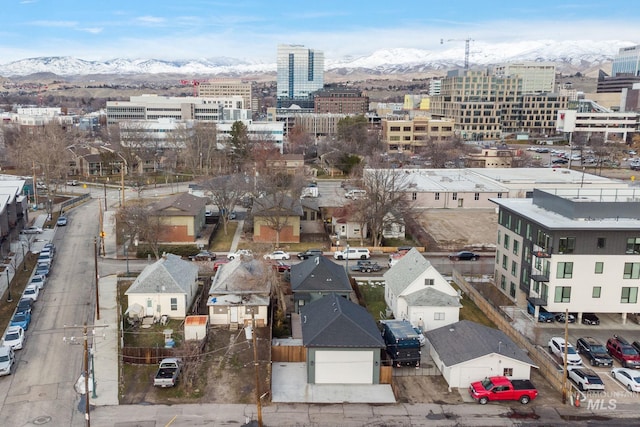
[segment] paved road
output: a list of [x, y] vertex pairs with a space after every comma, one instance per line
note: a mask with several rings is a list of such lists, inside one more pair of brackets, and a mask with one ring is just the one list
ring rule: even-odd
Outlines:
[[17, 367], [13, 375], [0, 380], [0, 426], [21, 426], [41, 423], [48, 420], [54, 426], [84, 426], [84, 415], [77, 410], [79, 398], [73, 387], [83, 367], [83, 345], [69, 344], [72, 335], [81, 340], [82, 330], [68, 327], [92, 321], [94, 306], [94, 284], [93, 239], [89, 237], [97, 234], [98, 201], [93, 201], [69, 212], [70, 226], [58, 228], [54, 242], [58, 249], [50, 278], [34, 307], [32, 323], [28, 331], [25, 348], [17, 352]]

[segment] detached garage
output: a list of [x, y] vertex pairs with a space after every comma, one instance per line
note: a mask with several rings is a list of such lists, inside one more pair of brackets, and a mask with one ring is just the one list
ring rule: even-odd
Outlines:
[[515, 379], [530, 379], [530, 367], [536, 367], [533, 362], [522, 349], [506, 335], [502, 331], [469, 321], [464, 320], [424, 333], [430, 345], [429, 352], [435, 364], [451, 388], [467, 388], [471, 382], [477, 381], [489, 376], [503, 375]]
[[300, 316], [303, 341], [307, 354], [307, 383], [312, 384], [379, 384], [381, 351], [385, 345], [375, 321], [364, 308], [336, 294], [330, 294], [301, 308]]

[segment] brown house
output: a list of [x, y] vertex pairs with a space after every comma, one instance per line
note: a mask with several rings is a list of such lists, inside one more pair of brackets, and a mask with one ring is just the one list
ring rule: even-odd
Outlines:
[[[288, 196], [282, 195], [269, 195], [255, 200], [253, 207], [253, 220], [254, 224], [253, 239], [256, 242], [274, 243], [279, 241], [281, 243], [300, 243], [300, 221], [303, 214], [303, 210], [299, 200], [295, 200]], [[276, 229], [280, 229], [279, 236]]]
[[160, 241], [167, 242], [195, 242], [199, 233], [205, 226], [205, 209], [207, 200], [187, 193], [183, 193], [177, 195], [168, 197], [155, 203], [151, 207], [151, 215], [162, 217], [163, 224], [160, 236]]

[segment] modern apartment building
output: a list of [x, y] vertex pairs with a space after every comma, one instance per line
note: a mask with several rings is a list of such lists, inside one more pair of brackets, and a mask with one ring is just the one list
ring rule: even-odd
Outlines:
[[531, 62], [513, 63], [508, 63], [499, 65], [495, 67], [493, 73], [499, 77], [508, 77], [516, 76], [520, 77], [522, 81], [521, 86], [521, 93], [525, 94], [532, 93], [550, 93], [555, 92], [556, 65], [552, 63], [542, 63], [530, 61]]
[[321, 114], [326, 113], [352, 115], [363, 115], [367, 113], [369, 105], [369, 98], [362, 95], [361, 91], [354, 89], [339, 88], [339, 89], [322, 90], [318, 91], [314, 95], [314, 112]]
[[567, 309], [578, 314], [578, 323], [583, 313], [620, 313], [623, 323], [629, 313], [640, 312], [638, 293], [640, 282], [640, 189], [575, 188], [571, 189], [533, 189], [533, 198], [519, 199], [491, 199], [498, 207], [498, 221], [495, 278], [496, 287], [523, 308], [530, 302], [551, 312], [563, 312]]
[[210, 121], [227, 120], [245, 120], [251, 118], [250, 109], [246, 111], [243, 96], [233, 96], [218, 98], [192, 97], [168, 97], [151, 94], [144, 94], [140, 96], [132, 96], [129, 101], [107, 101], [106, 107], [108, 124], [113, 124], [123, 120], [154, 120], [158, 119], [191, 120], [206, 120]]
[[301, 45], [278, 45], [277, 52], [277, 94], [278, 106], [286, 107], [292, 104], [296, 104], [304, 108], [313, 108], [313, 93], [323, 88], [324, 84], [324, 52], [306, 48]]
[[556, 133], [557, 125], [557, 114], [559, 110], [567, 109], [569, 105], [569, 96], [565, 94], [551, 93], [524, 93], [521, 98], [521, 102], [510, 118], [503, 125], [503, 130], [510, 133], [517, 132], [524, 129], [533, 134], [542, 135], [552, 135]]
[[454, 124], [453, 120], [447, 119], [436, 119], [424, 116], [417, 116], [410, 120], [400, 120], [382, 119], [382, 139], [384, 144], [386, 144], [388, 152], [397, 152], [414, 153], [419, 151], [425, 147], [431, 142], [440, 142], [451, 140], [454, 136]]

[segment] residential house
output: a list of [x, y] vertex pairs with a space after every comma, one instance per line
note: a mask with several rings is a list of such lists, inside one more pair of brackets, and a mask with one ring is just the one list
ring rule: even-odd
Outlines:
[[394, 267], [385, 272], [383, 276], [385, 283], [385, 302], [393, 314], [394, 318], [408, 321], [424, 330], [430, 330], [459, 321], [460, 299], [458, 293], [435, 268], [416, 248], [412, 248], [407, 254], [398, 260]]
[[277, 157], [278, 158], [266, 159], [266, 168], [272, 173], [277, 173], [291, 175], [298, 175], [304, 173], [304, 156], [300, 154], [284, 154]]
[[300, 222], [303, 214], [303, 210], [299, 199], [295, 199], [283, 194], [273, 194], [254, 199], [252, 211], [253, 215], [253, 238], [254, 242], [270, 243], [300, 243]]
[[145, 308], [144, 316], [159, 319], [163, 314], [171, 318], [184, 318], [193, 302], [198, 290], [198, 266], [191, 262], [183, 260], [180, 256], [172, 254], [164, 254], [159, 260], [144, 269], [125, 293], [130, 307], [136, 303]]
[[429, 343], [430, 355], [450, 387], [467, 388], [471, 382], [478, 381], [489, 376], [504, 376], [517, 379], [530, 379], [531, 367], [536, 367], [534, 363], [523, 350], [502, 331], [467, 320], [463, 320], [458, 322], [426, 332], [426, 337]]
[[292, 265], [290, 275], [291, 288], [293, 293], [295, 313], [299, 313], [301, 308], [305, 305], [322, 298], [329, 294], [335, 294], [343, 297], [348, 298], [353, 290], [347, 273], [344, 267], [323, 256], [316, 256], [307, 259], [300, 263]]
[[303, 307], [300, 314], [303, 344], [306, 349], [307, 373], [307, 382], [311, 384], [380, 384], [381, 349], [385, 348], [385, 344], [374, 319], [365, 308], [336, 294], [330, 294]]
[[350, 205], [348, 204], [342, 207], [334, 208], [332, 216], [332, 220], [334, 235], [338, 240], [357, 239], [366, 239], [368, 230], [366, 222], [361, 221], [356, 213], [356, 210]]
[[182, 193], [165, 198], [155, 203], [150, 206], [150, 216], [161, 217], [162, 223], [160, 235], [160, 241], [169, 242], [192, 242], [196, 241], [201, 231], [205, 226], [205, 211], [207, 200], [188, 193]]
[[271, 275], [267, 274], [272, 267], [261, 260], [257, 260], [250, 256], [243, 255], [219, 267], [212, 281], [208, 294], [207, 305], [209, 309], [210, 325], [229, 325], [233, 327], [251, 325], [254, 318], [257, 326], [261, 327], [269, 324], [269, 308], [271, 289]]

